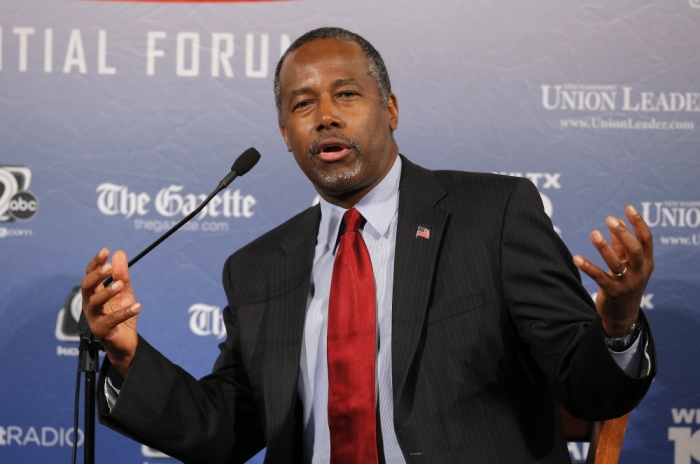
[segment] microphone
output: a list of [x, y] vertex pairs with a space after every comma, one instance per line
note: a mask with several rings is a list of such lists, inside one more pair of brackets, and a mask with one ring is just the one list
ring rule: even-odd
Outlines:
[[217, 192], [227, 187], [237, 176], [242, 176], [252, 169], [257, 163], [261, 157], [260, 153], [255, 148], [251, 147], [243, 152], [232, 165], [231, 172], [220, 182], [219, 186], [221, 187]]
[[[132, 266], [199, 213], [211, 200], [216, 195], [231, 184], [234, 179], [245, 174], [253, 168], [261, 158], [260, 154], [255, 148], [251, 147], [244, 151], [235, 161], [232, 166], [231, 170], [220, 182], [215, 190], [194, 210], [164, 234], [128, 262], [128, 267]], [[105, 288], [113, 283], [113, 275], [102, 281]], [[87, 322], [81, 313], [81, 321], [85, 324], [80, 326], [81, 334], [87, 327]]]

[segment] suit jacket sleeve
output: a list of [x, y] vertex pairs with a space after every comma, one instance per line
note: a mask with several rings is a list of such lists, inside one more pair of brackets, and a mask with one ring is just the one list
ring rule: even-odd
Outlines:
[[[235, 309], [229, 307], [223, 312], [229, 337], [220, 346], [221, 353], [212, 374], [197, 380], [166, 358], [140, 336], [136, 355], [121, 390], [118, 401], [110, 412], [104, 394], [104, 381], [110, 365], [107, 357], [102, 367], [98, 386], [99, 416], [100, 422], [140, 442], [188, 463], [226, 463], [245, 462], [265, 446], [261, 425], [247, 376], [240, 361], [238, 326]], [[229, 283], [228, 262], [224, 269], [224, 285], [229, 293], [234, 292]]]
[[645, 338], [642, 342], [645, 358], [642, 378], [634, 378], [625, 374], [613, 360], [604, 342], [601, 320], [590, 297], [581, 284], [578, 270], [573, 264], [571, 255], [552, 227], [551, 222], [544, 212], [539, 194], [531, 182], [523, 180], [514, 186], [506, 207], [502, 230], [500, 259], [503, 290], [508, 307], [520, 337], [526, 344], [532, 357], [546, 375], [553, 396], [573, 415], [582, 419], [599, 420], [623, 415], [637, 405], [646, 392], [656, 371], [655, 353], [649, 324], [645, 324]]

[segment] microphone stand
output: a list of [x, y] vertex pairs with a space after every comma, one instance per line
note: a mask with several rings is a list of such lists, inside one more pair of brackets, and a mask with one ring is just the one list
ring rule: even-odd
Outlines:
[[[80, 336], [79, 353], [79, 365], [78, 378], [81, 372], [85, 374], [84, 417], [84, 464], [94, 464], [95, 454], [95, 415], [96, 395], [96, 374], [99, 370], [99, 351], [104, 350], [101, 344], [93, 338], [94, 336], [88, 327], [86, 330], [81, 330]], [[72, 456], [75, 461], [75, 449], [77, 448], [78, 436], [77, 423], [74, 428], [73, 445], [74, 451]], [[87, 324], [83, 315], [81, 315], [80, 322]], [[78, 399], [79, 393], [79, 382], [76, 394], [76, 400]]]
[[[99, 351], [104, 349], [100, 342], [96, 340], [87, 323], [84, 312], [81, 312], [79, 323], [80, 342], [79, 347], [79, 371], [85, 374], [84, 419], [84, 464], [94, 464], [95, 454], [95, 415], [96, 393], [96, 374], [99, 370]], [[210, 202], [213, 197], [227, 186], [220, 184], [199, 206], [183, 219], [136, 256], [129, 261], [128, 266], [132, 266], [196, 215]], [[113, 276], [109, 276], [102, 284], [106, 287], [113, 283]], [[74, 448], [77, 441], [77, 427], [74, 429]]]
[[[78, 438], [78, 421], [80, 377], [81, 373], [85, 373], [84, 418], [84, 464], [95, 464], [95, 432], [96, 374], [99, 370], [99, 351], [104, 349], [100, 342], [96, 340], [87, 322], [84, 312], [82, 310], [78, 324], [80, 337], [74, 415], [72, 462], [75, 464]], [[260, 154], [254, 148], [250, 148], [239, 156], [233, 165], [231, 170], [212, 193], [194, 210], [145, 249], [127, 263], [129, 268], [193, 218], [221, 191], [227, 187], [236, 177], [244, 175], [260, 160]], [[113, 283], [113, 276], [109, 276], [103, 283], [106, 288]]]

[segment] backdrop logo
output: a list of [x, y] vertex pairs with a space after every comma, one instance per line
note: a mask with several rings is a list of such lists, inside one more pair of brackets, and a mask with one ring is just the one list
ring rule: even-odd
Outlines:
[[[97, 188], [97, 207], [102, 214], [109, 216], [122, 216], [126, 219], [136, 216], [134, 220], [134, 227], [138, 230], [148, 230], [158, 233], [165, 231], [174, 225], [183, 217], [191, 213], [208, 195], [202, 194], [183, 193], [184, 186], [172, 185], [163, 188], [152, 198], [148, 193], [131, 191], [128, 186], [102, 182]], [[183, 226], [182, 231], [227, 232], [230, 224], [225, 221], [203, 221], [204, 218], [223, 218], [227, 219], [250, 218], [255, 214], [253, 208], [257, 201], [252, 195], [244, 195], [238, 189], [233, 191], [227, 190], [213, 198], [209, 204], [196, 216], [197, 221], [192, 221]], [[142, 218], [150, 213], [156, 213], [162, 220], [147, 220]]]
[[655, 237], [660, 245], [667, 246], [700, 246], [700, 233], [694, 233], [700, 226], [700, 201], [661, 201], [657, 202], [641, 202], [641, 213], [650, 228], [661, 228], [664, 234]]
[[141, 452], [143, 456], [151, 458], [165, 458], [172, 459], [171, 457], [153, 448], [151, 448], [145, 445], [141, 445]]
[[[631, 86], [563, 84], [564, 85], [541, 85], [541, 104], [544, 109], [550, 111], [567, 111], [567, 117], [559, 120], [560, 129], [601, 129], [624, 130], [695, 130], [695, 120], [677, 120], [675, 116], [679, 113], [700, 113], [700, 93], [694, 92], [663, 91], [659, 92], [640, 91]], [[636, 117], [605, 114], [612, 112], [624, 112], [633, 113]], [[670, 113], [674, 116], [668, 120], [656, 119]], [[585, 117], [577, 116], [581, 114]]]
[[700, 225], [700, 201], [665, 201], [661, 202], [641, 202], [642, 208], [642, 214], [645, 220], [650, 227], [658, 227], [698, 228]]
[[[653, 301], [652, 301], [654, 297], [654, 293], [644, 293], [640, 305], [641, 309], [648, 310], [653, 310], [655, 307]], [[598, 292], [590, 292], [591, 299], [595, 302], [597, 299]]]
[[[58, 313], [55, 330], [55, 336], [57, 340], [65, 342], [79, 342], [79, 336], [78, 323], [82, 309], [82, 295], [80, 290], [80, 286], [76, 286], [68, 293], [63, 306]], [[70, 356], [77, 355], [77, 348], [73, 347], [63, 347], [59, 346], [57, 349], [57, 355], [68, 355]]]
[[[545, 212], [551, 220], [553, 213], [553, 205], [548, 195], [542, 192], [542, 190], [553, 189], [561, 189], [560, 178], [562, 173], [554, 173], [532, 172], [525, 173], [519, 172], [498, 172], [497, 174], [519, 177], [525, 177], [533, 182], [540, 192]], [[561, 236], [561, 230], [558, 226], [553, 226], [554, 230]]]
[[[29, 168], [20, 166], [0, 166], [0, 222], [4, 222], [25, 221], [31, 219], [37, 212], [39, 205], [38, 200], [34, 194], [28, 191], [31, 181], [31, 171]], [[5, 236], [14, 235], [5, 231]]]
[[[138, 54], [144, 57], [144, 66], [140, 68], [148, 77], [173, 72], [177, 77], [191, 78], [209, 75], [214, 78], [224, 77], [229, 78], [236, 76], [252, 79], [266, 79], [274, 66], [270, 61], [276, 59], [271, 52], [279, 43], [280, 57], [290, 45], [290, 34], [265, 32], [247, 33], [180, 31], [173, 36], [162, 30], [146, 31]], [[37, 28], [23, 25], [19, 27], [11, 27], [12, 37], [4, 46], [9, 47], [8, 43], [16, 42], [18, 52], [17, 69], [18, 73], [48, 73], [113, 75], [131, 72], [118, 67], [112, 52], [114, 44], [108, 40], [108, 30], [89, 31], [73, 28], [69, 32], [60, 28], [54, 41], [54, 27]], [[133, 45], [115, 44], [121, 51], [117, 55], [123, 54], [125, 50], [132, 51]], [[35, 59], [40, 57], [43, 51], [43, 69], [35, 65]], [[93, 45], [98, 49], [95, 55], [85, 52]], [[66, 57], [54, 68], [54, 57]], [[0, 39], [0, 56], [3, 51], [3, 43]], [[243, 48], [242, 52], [235, 53], [237, 48]]]
[[700, 93], [694, 92], [640, 92], [629, 86], [622, 86], [618, 89], [616, 85], [589, 85], [568, 84], [564, 85], [541, 85], [543, 107], [548, 110], [603, 111], [613, 111], [617, 110], [626, 111], [657, 112], [700, 112]]
[[[22, 446], [24, 447], [33, 445], [39, 447], [68, 446], [72, 446], [75, 434], [73, 427], [66, 429], [62, 427], [58, 428], [46, 426], [44, 427], [32, 427], [25, 428], [18, 426], [10, 425], [8, 426], [0, 426], [0, 446]], [[82, 446], [84, 439], [83, 431], [78, 429], [78, 440], [77, 445]]]
[[567, 442], [571, 462], [577, 463], [586, 461], [590, 447], [590, 443], [588, 442], [579, 443], [573, 442]]
[[700, 429], [696, 430], [691, 426], [700, 424], [700, 409], [673, 408], [671, 411], [673, 423], [677, 426], [668, 427], [668, 440], [674, 442], [674, 464], [691, 464], [691, 459], [700, 461]]
[[689, 3], [691, 7], [696, 9], [700, 9], [700, 0], [689, 0]]
[[226, 329], [224, 324], [222, 310], [218, 307], [199, 303], [195, 303], [187, 310], [190, 315], [189, 325], [190, 329], [195, 335], [204, 336], [214, 335], [219, 339], [223, 338], [226, 334]]
[[34, 232], [30, 229], [9, 229], [5, 227], [0, 227], [0, 238], [13, 237], [32, 236]]

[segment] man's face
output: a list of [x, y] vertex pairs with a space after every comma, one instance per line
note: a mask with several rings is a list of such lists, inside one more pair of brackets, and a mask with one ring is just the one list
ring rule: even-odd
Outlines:
[[287, 56], [280, 71], [281, 107], [282, 120], [280, 130], [288, 148], [293, 154], [297, 163], [326, 201], [345, 207], [351, 207], [383, 179], [395, 160], [398, 148], [390, 132], [398, 127], [398, 107], [396, 97], [391, 93], [386, 105], [382, 104], [380, 92], [376, 81], [368, 74], [369, 63], [361, 47], [353, 41], [340, 39], [318, 39], [304, 45]]

